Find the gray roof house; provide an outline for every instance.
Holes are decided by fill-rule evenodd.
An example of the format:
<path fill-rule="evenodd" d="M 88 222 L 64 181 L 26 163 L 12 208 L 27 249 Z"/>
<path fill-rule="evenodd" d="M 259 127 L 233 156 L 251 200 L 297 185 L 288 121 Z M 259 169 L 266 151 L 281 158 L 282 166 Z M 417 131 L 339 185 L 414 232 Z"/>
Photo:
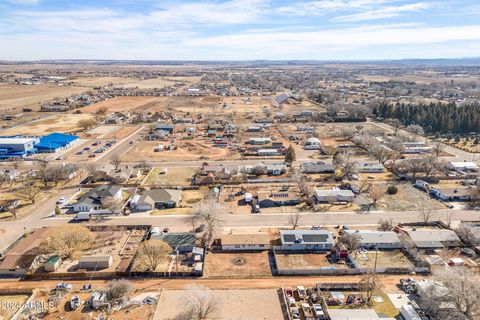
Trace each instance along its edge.
<path fill-rule="evenodd" d="M 402 247 L 402 245 L 398 236 L 397 233 L 390 231 L 383 231 L 361 230 L 345 230 L 344 232 L 347 234 L 354 234 L 359 236 L 359 246 L 369 249 L 375 248 L 382 249 L 398 249 Z"/>
<path fill-rule="evenodd" d="M 314 193 L 314 196 L 317 202 L 323 203 L 346 202 L 352 202 L 355 196 L 354 193 L 350 190 L 332 189 L 326 190 L 320 189 L 316 189 Z"/>
<path fill-rule="evenodd" d="M 122 200 L 122 187 L 117 185 L 103 185 L 92 189 L 82 196 L 80 198 L 77 203 L 73 204 L 73 210 L 76 212 L 87 212 L 91 210 L 97 210 L 101 209 L 102 201 L 108 198 L 112 197 L 117 200 Z"/>
<path fill-rule="evenodd" d="M 137 211 L 146 211 L 151 210 L 156 208 L 158 209 L 171 208 L 176 207 L 180 203 L 181 199 L 182 191 L 180 190 L 168 189 L 152 189 L 144 192 L 140 195 L 135 195 L 132 199 L 130 203 L 131 208 Z"/>
<path fill-rule="evenodd" d="M 436 248 L 451 247 L 459 246 L 461 242 L 459 238 L 454 231 L 450 230 L 436 229 L 430 230 L 417 230 L 408 232 L 409 236 L 416 246 L 417 248 L 422 249 Z"/>
<path fill-rule="evenodd" d="M 336 169 L 335 165 L 331 164 L 327 164 L 322 161 L 318 161 L 320 162 L 307 162 L 302 164 L 302 172 L 306 174 L 330 173 L 335 173 L 335 169 Z"/>
<path fill-rule="evenodd" d="M 320 251 L 331 250 L 333 246 L 333 233 L 329 231 L 323 230 L 280 230 L 281 250 L 318 250 Z"/>

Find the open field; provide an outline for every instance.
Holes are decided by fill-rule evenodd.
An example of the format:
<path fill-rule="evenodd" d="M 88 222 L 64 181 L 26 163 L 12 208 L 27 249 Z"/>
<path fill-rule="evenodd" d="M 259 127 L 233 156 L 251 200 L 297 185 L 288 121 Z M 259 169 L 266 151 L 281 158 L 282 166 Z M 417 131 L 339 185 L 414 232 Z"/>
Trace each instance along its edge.
<path fill-rule="evenodd" d="M 119 85 L 128 83 L 136 80 L 132 78 L 120 77 L 78 77 L 78 78 L 70 80 L 66 80 L 63 82 L 73 83 L 78 86 L 85 87 L 92 87 L 112 85 Z"/>
<path fill-rule="evenodd" d="M 272 277 L 271 273 L 268 252 L 252 253 L 240 252 L 242 253 L 207 253 L 204 266 L 204 277 L 240 277 L 238 278 L 247 277 Z M 240 263 L 235 262 L 240 259 Z"/>
<path fill-rule="evenodd" d="M 206 295 L 211 299 L 216 301 L 218 305 L 218 309 L 214 314 L 212 319 L 220 319 L 239 320 L 250 319 L 279 320 L 284 319 L 277 290 L 273 289 L 247 289 L 243 290 L 239 289 L 223 290 L 206 290 L 201 287 L 192 287 L 192 290 L 164 290 L 161 295 L 158 310 L 161 310 L 155 314 L 154 320 L 173 320 L 184 310 L 189 297 L 194 294 L 194 290 L 199 290 L 201 295 Z"/>
<path fill-rule="evenodd" d="M 306 254 L 298 253 L 287 253 L 276 253 L 276 262 L 278 270 L 317 270 L 323 267 L 334 267 L 337 269 L 345 269 L 349 267 L 341 264 L 331 264 L 328 260 L 326 254 L 322 253 L 304 253 Z"/>
<path fill-rule="evenodd" d="M 91 138 L 100 139 L 105 139 L 107 140 L 112 139 L 116 140 L 118 139 L 122 139 L 130 135 L 139 128 L 138 126 L 128 125 L 102 125 L 104 126 L 99 126 L 87 132 L 86 135 Z"/>
<path fill-rule="evenodd" d="M 99 109 L 104 107 L 107 108 L 108 112 L 119 112 L 132 111 L 139 110 L 137 111 L 147 110 L 152 104 L 155 105 L 160 101 L 168 99 L 167 97 L 118 97 L 110 99 L 82 108 L 82 113 L 96 113 Z"/>
<path fill-rule="evenodd" d="M 162 88 L 172 86 L 176 83 L 173 81 L 161 78 L 156 78 L 158 79 L 137 80 L 139 81 L 131 82 L 127 83 L 122 86 L 125 88 L 136 88 L 143 89 Z"/>
<path fill-rule="evenodd" d="M 220 160 L 225 158 L 229 154 L 229 150 L 225 148 L 217 148 L 203 143 L 199 141 L 178 141 L 173 144 L 177 148 L 173 150 L 166 150 L 159 152 L 155 152 L 154 150 L 160 143 L 157 141 L 139 141 L 128 154 L 123 155 L 122 160 L 126 162 L 134 162 L 140 159 L 148 161 L 180 161 L 203 160 Z"/>
<path fill-rule="evenodd" d="M 446 207 L 438 201 L 432 198 L 427 194 L 415 188 L 409 183 L 396 184 L 398 189 L 398 193 L 394 195 L 390 195 L 386 194 L 378 201 L 376 206 L 378 210 L 393 211 L 421 210 L 425 208 L 430 210 L 443 209 Z M 382 184 L 378 186 L 386 190 L 388 185 Z"/>
<path fill-rule="evenodd" d="M 78 123 L 80 120 L 92 118 L 87 114 L 57 114 L 52 117 L 38 121 L 28 125 L 24 125 L 13 128 L 7 129 L 1 132 L 2 135 L 28 135 L 39 136 L 54 132 L 67 133 L 79 130 Z"/>
<path fill-rule="evenodd" d="M 145 181 L 144 185 L 161 186 L 187 186 L 191 184 L 192 178 L 196 171 L 196 168 L 192 167 L 183 167 L 181 168 L 167 168 L 168 170 L 166 174 L 161 173 L 164 168 L 153 168 L 148 175 Z"/>
<path fill-rule="evenodd" d="M 353 260 L 358 268 L 366 268 L 373 269 L 375 265 L 375 260 L 377 260 L 377 268 L 410 268 L 414 266 L 409 259 L 405 255 L 402 251 L 398 250 L 394 250 L 392 251 L 380 251 L 379 250 L 377 254 L 376 251 L 368 251 L 364 253 L 358 253 L 356 252 L 352 254 Z"/>
<path fill-rule="evenodd" d="M 13 109 L 11 108 L 19 109 L 26 107 L 39 107 L 39 103 L 51 101 L 56 98 L 64 99 L 72 95 L 79 94 L 87 90 L 83 88 L 67 86 L 37 85 L 25 86 L 15 85 L 4 85 L 0 87 L 0 110 Z"/>

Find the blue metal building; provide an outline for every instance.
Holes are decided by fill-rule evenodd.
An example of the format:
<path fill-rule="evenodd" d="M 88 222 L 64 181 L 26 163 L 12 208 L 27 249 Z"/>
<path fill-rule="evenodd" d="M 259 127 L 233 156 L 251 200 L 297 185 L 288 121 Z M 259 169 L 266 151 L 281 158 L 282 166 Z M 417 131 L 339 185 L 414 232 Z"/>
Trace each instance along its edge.
<path fill-rule="evenodd" d="M 58 133 L 51 133 L 51 134 L 41 137 L 39 142 L 35 146 L 39 153 L 53 153 L 59 150 L 69 147 L 71 143 L 80 138 L 74 135 Z"/>

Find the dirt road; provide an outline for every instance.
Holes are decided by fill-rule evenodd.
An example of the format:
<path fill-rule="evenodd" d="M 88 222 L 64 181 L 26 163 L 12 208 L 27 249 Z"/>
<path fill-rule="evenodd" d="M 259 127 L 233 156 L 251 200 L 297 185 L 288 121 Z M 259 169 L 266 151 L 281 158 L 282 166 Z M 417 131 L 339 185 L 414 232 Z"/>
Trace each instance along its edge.
<path fill-rule="evenodd" d="M 205 278 L 193 279 L 154 279 L 132 280 L 133 286 L 138 290 L 182 289 L 186 289 L 193 284 L 215 289 L 269 289 L 299 285 L 310 286 L 320 283 L 355 283 L 360 281 L 363 276 L 325 276 L 321 277 L 284 277 L 262 278 L 254 278 L 236 279 L 232 278 L 226 279 Z M 0 292 L 4 290 L 22 288 L 29 288 L 50 289 L 56 286 L 59 280 L 43 281 L 26 281 L 4 280 L 0 283 Z M 384 289 L 389 292 L 395 292 L 399 290 L 396 286 L 401 278 L 408 277 L 404 275 L 383 275 L 381 278 Z M 89 282 L 95 288 L 101 287 L 109 281 L 103 280 L 94 280 Z M 75 287 L 79 288 L 88 281 L 67 281 Z M 423 279 L 423 276 L 415 276 L 416 279 Z"/>

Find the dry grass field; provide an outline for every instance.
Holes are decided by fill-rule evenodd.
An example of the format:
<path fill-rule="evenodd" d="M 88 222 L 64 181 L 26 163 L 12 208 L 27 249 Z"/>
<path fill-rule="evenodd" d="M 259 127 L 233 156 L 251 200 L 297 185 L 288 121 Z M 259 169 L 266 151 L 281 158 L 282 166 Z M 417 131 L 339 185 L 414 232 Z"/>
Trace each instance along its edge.
<path fill-rule="evenodd" d="M 26 86 L 2 85 L 0 88 L 0 110 L 13 109 L 11 108 L 19 109 L 26 107 L 31 107 L 38 109 L 40 103 L 50 101 L 56 98 L 66 98 L 73 95 L 82 93 L 86 91 L 86 88 L 71 86 L 36 85 Z"/>
<path fill-rule="evenodd" d="M 173 186 L 187 186 L 191 184 L 192 178 L 196 171 L 196 168 L 192 167 L 182 167 L 180 168 L 167 168 L 167 173 L 161 173 L 164 168 L 153 168 L 148 175 L 144 183 L 145 185 L 160 186 L 164 186 L 168 185 Z"/>
<path fill-rule="evenodd" d="M 443 209 L 446 207 L 438 201 L 432 198 L 427 194 L 415 188 L 409 183 L 396 184 L 398 189 L 398 193 L 394 195 L 385 195 L 378 201 L 376 206 L 378 210 L 393 211 L 408 211 L 425 209 L 434 210 Z M 385 189 L 389 186 L 386 184 L 381 184 L 380 187 Z"/>
<path fill-rule="evenodd" d="M 158 312 L 154 315 L 154 320 L 170 320 L 177 319 L 181 312 L 185 310 L 185 306 L 189 296 L 193 295 L 193 290 L 199 290 L 199 294 L 215 300 L 218 306 L 218 310 L 214 314 L 212 319 L 222 319 L 237 320 L 252 319 L 273 320 L 284 319 L 277 290 L 273 289 L 240 289 L 218 290 L 209 290 L 199 287 L 192 287 L 192 290 L 164 290 L 161 295 L 159 302 Z"/>
<path fill-rule="evenodd" d="M 229 154 L 229 150 L 210 146 L 198 141 L 178 141 L 173 145 L 178 148 L 174 150 L 167 150 L 159 152 L 155 152 L 154 149 L 161 143 L 154 141 L 139 141 L 128 154 L 123 155 L 122 160 L 126 162 L 135 162 L 141 159 L 148 161 L 181 161 L 204 160 L 220 160 L 226 158 Z"/>
<path fill-rule="evenodd" d="M 276 262 L 278 270 L 317 270 L 323 267 L 334 267 L 338 269 L 344 269 L 349 268 L 345 265 L 337 264 L 334 265 L 329 262 L 326 254 L 318 253 L 319 254 L 311 253 L 306 254 L 284 253 L 276 253 Z"/>
<path fill-rule="evenodd" d="M 393 251 L 378 251 L 378 255 L 375 251 L 368 251 L 365 253 L 361 254 L 354 253 L 352 254 L 353 260 L 357 265 L 358 268 L 369 268 L 373 269 L 375 264 L 375 257 L 377 254 L 377 268 L 409 268 L 413 267 L 413 265 L 403 252 L 398 250 Z"/>
<path fill-rule="evenodd" d="M 206 255 L 204 270 L 204 277 L 236 277 L 240 278 L 245 277 L 272 277 L 271 273 L 268 252 L 254 253 L 247 253 L 241 252 L 239 253 L 210 253 Z M 243 261 L 239 264 L 235 264 L 238 259 Z"/>
<path fill-rule="evenodd" d="M 28 297 L 28 295 L 0 295 L 0 318 L 1 320 L 5 319 L 5 320 L 9 319 L 19 310 L 21 305 L 22 305 L 27 301 Z"/>
<path fill-rule="evenodd" d="M 78 126 L 78 122 L 83 119 L 87 119 L 91 118 L 91 115 L 85 114 L 56 114 L 56 115 L 33 123 L 12 128 L 2 131 L 2 135 L 31 135 L 38 136 L 43 135 L 54 132 L 68 133 L 80 129 Z"/>

